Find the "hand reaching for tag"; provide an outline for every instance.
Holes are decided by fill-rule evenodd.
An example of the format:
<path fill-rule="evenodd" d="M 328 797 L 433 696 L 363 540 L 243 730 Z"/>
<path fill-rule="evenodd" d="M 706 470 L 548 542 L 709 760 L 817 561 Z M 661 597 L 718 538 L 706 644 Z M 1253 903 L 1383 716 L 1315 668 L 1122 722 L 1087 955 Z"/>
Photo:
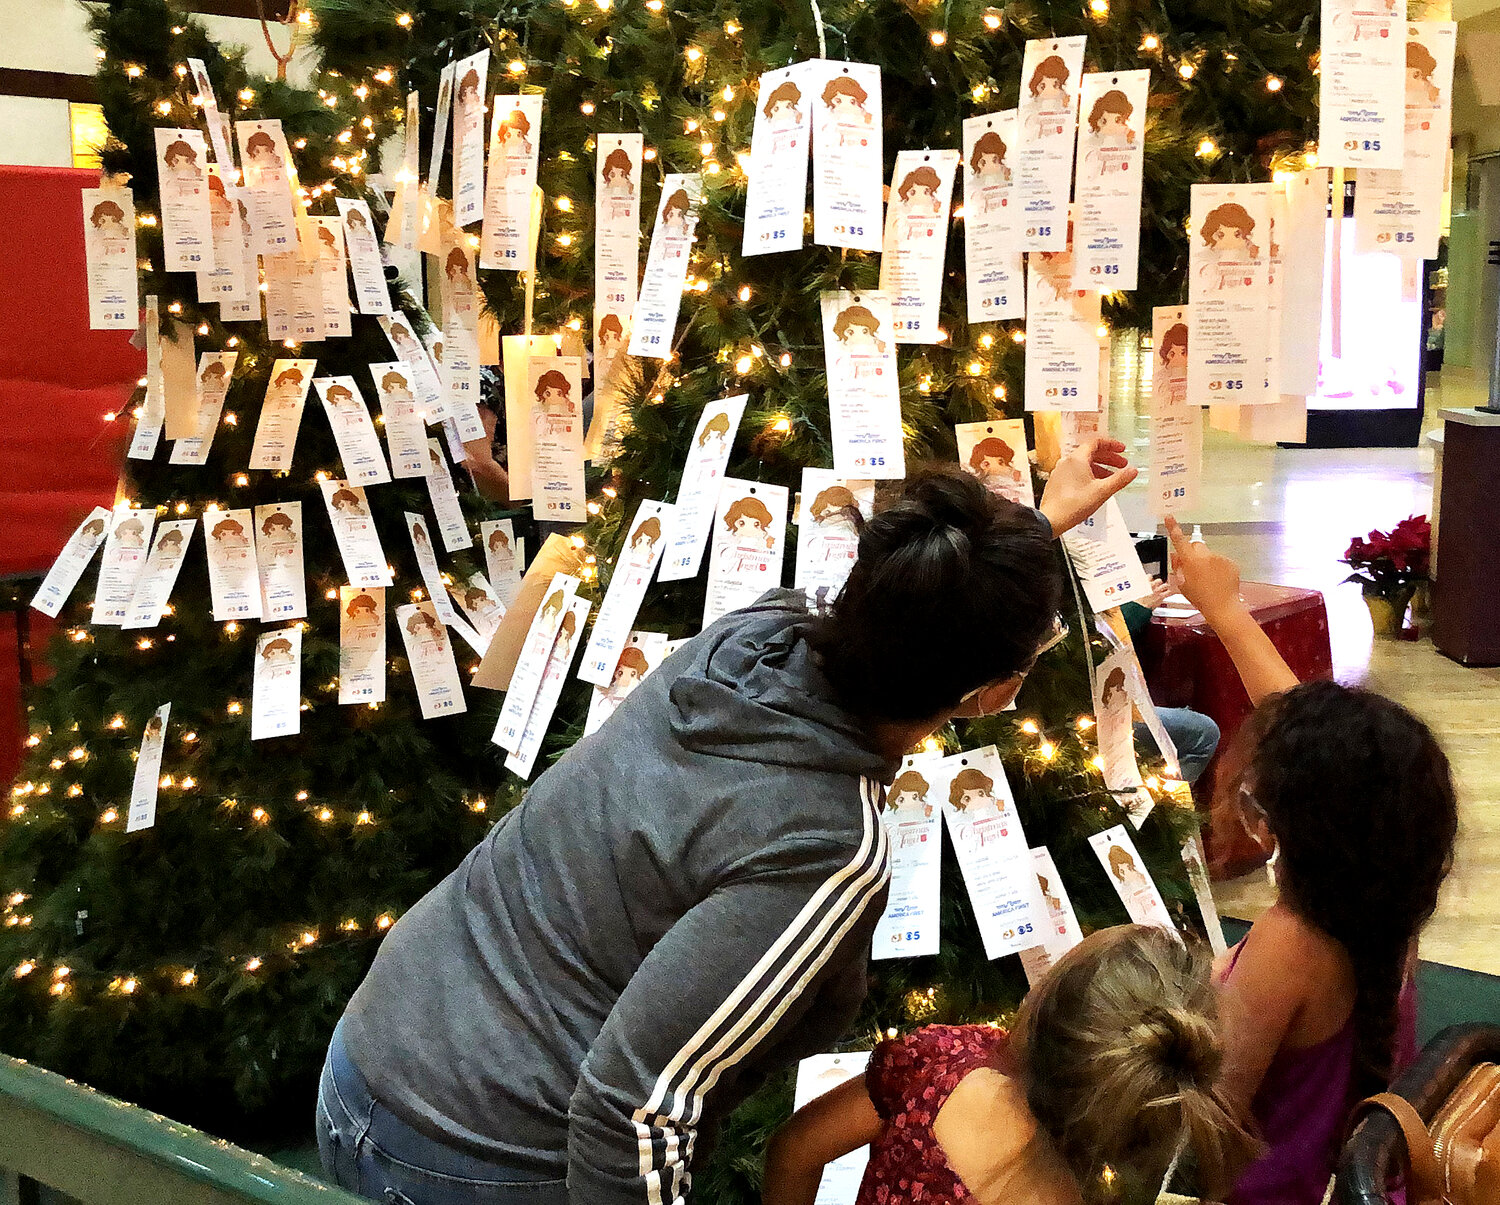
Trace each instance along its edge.
<path fill-rule="evenodd" d="M 1191 541 L 1174 517 L 1168 517 L 1165 522 L 1168 536 L 1172 543 L 1176 574 L 1180 581 L 1181 591 L 1212 625 L 1229 611 L 1244 609 L 1240 599 L 1240 573 L 1238 565 L 1228 557 L 1212 552 L 1205 543 Z"/>
<path fill-rule="evenodd" d="M 1094 514 L 1112 497 L 1135 479 L 1139 471 L 1124 457 L 1124 443 L 1109 439 L 1096 439 L 1082 445 L 1056 463 L 1048 480 L 1038 507 L 1050 522 L 1055 536 L 1060 536 Z"/>

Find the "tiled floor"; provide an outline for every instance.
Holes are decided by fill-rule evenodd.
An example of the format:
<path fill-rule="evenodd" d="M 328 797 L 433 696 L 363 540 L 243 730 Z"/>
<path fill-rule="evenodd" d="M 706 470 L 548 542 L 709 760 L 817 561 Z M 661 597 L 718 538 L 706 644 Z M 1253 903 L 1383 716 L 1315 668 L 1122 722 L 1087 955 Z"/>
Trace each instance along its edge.
<path fill-rule="evenodd" d="M 1202 523 L 1208 540 L 1240 561 L 1245 578 L 1321 589 L 1327 598 L 1335 673 L 1341 681 L 1368 685 L 1411 707 L 1433 727 L 1449 752 L 1461 793 L 1461 830 L 1456 864 L 1435 917 L 1423 940 L 1424 958 L 1500 975 L 1500 669 L 1467 669 L 1435 652 L 1430 642 L 1374 642 L 1358 587 L 1341 583 L 1348 570 L 1337 561 L 1351 537 L 1375 527 L 1387 528 L 1409 514 L 1430 512 L 1433 464 L 1431 446 L 1414 449 L 1313 450 L 1249 444 L 1212 430 L 1206 440 L 1204 502 L 1192 518 Z M 1115 435 L 1133 445 L 1144 462 L 1144 418 L 1136 396 L 1150 385 L 1137 377 L 1132 349 L 1116 347 L 1111 422 Z M 1468 373 L 1451 370 L 1429 377 L 1428 429 L 1438 426 L 1437 411 L 1443 405 L 1471 405 L 1482 396 L 1483 382 Z M 1273 897 L 1263 873 L 1215 887 L 1223 913 L 1252 919 Z M 1138 483 L 1123 496 L 1125 514 L 1135 530 L 1150 529 L 1144 488 Z"/>

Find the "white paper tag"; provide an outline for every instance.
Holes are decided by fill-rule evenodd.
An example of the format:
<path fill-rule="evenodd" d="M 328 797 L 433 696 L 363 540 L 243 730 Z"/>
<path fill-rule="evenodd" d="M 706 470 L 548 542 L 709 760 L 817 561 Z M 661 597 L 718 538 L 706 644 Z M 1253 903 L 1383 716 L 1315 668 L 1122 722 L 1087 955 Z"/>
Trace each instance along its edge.
<path fill-rule="evenodd" d="M 513 604 L 524 573 L 523 561 L 514 532 L 512 519 L 486 520 L 480 524 L 481 540 L 484 549 L 488 579 L 497 597 L 507 609 Z"/>
<path fill-rule="evenodd" d="M 592 694 L 583 732 L 585 737 L 598 730 L 620 705 L 661 662 L 666 654 L 667 637 L 662 633 L 643 631 L 631 631 L 607 684 L 596 687 Z"/>
<path fill-rule="evenodd" d="M 668 173 L 665 177 L 646 265 L 633 318 L 628 354 L 665 360 L 672 354 L 676 325 L 698 218 L 697 213 L 702 193 L 701 175 Z"/>
<path fill-rule="evenodd" d="M 801 249 L 804 239 L 804 215 L 815 96 L 809 96 L 807 91 L 823 82 L 816 64 L 800 63 L 761 74 L 749 162 L 742 253 L 746 256 Z"/>
<path fill-rule="evenodd" d="M 511 752 L 516 752 L 537 695 L 547 663 L 566 615 L 571 613 L 571 606 L 579 584 L 578 579 L 563 573 L 555 573 L 549 585 L 544 602 L 532 620 L 514 668 L 502 711 L 492 737 L 494 743 Z"/>
<path fill-rule="evenodd" d="M 626 540 L 616 559 L 613 572 L 590 637 L 578 675 L 581 680 L 601 687 L 609 686 L 648 587 L 665 549 L 664 531 L 670 527 L 670 508 L 658 501 L 645 500 L 637 509 Z"/>
<path fill-rule="evenodd" d="M 228 321 L 244 310 L 257 292 L 258 274 L 254 253 L 250 250 L 248 218 L 240 219 L 241 204 L 236 189 L 226 183 L 218 165 L 210 164 L 208 168 L 208 184 L 213 246 L 211 266 L 199 267 L 197 277 L 197 289 L 200 300 L 220 302 L 222 319 Z"/>
<path fill-rule="evenodd" d="M 92 607 L 91 624 L 98 626 L 121 626 L 128 615 L 133 601 L 136 581 L 143 568 L 156 519 L 155 509 L 121 509 L 113 512 L 113 520 L 103 551 L 99 576 Z"/>
<path fill-rule="evenodd" d="M 1269 257 L 1271 185 L 1194 185 L 1191 190 L 1189 285 L 1191 311 L 1188 372 L 1188 401 L 1195 405 L 1243 405 L 1268 401 L 1264 368 L 1271 347 Z"/>
<path fill-rule="evenodd" d="M 450 637 L 431 600 L 398 606 L 396 613 L 413 678 L 423 719 L 466 713 L 467 707 Z"/>
<path fill-rule="evenodd" d="M 1146 596 L 1151 592 L 1150 584 L 1116 499 L 1112 499 L 1088 519 L 1063 535 L 1063 543 L 1092 608 L 1097 613 Z"/>
<path fill-rule="evenodd" d="M 425 347 L 414 333 L 410 322 L 404 314 L 396 314 L 389 317 L 380 317 L 379 322 L 395 355 L 408 366 L 411 372 L 417 400 L 423 412 L 424 421 L 429 424 L 441 421 L 448 416 L 447 401 L 442 383 Z"/>
<path fill-rule="evenodd" d="M 1360 251 L 1389 251 L 1412 260 L 1437 258 L 1442 234 L 1443 202 L 1448 180 L 1453 76 L 1457 27 L 1455 22 L 1414 22 L 1406 26 L 1404 152 L 1399 170 L 1361 169 L 1355 188 L 1356 248 Z"/>
<path fill-rule="evenodd" d="M 531 417 L 533 456 L 533 516 L 542 521 L 577 523 L 585 520 L 583 425 L 580 401 L 582 394 L 582 360 L 576 356 L 533 357 L 528 368 L 528 390 L 534 400 Z"/>
<path fill-rule="evenodd" d="M 1197 505 L 1201 477 L 1203 429 L 1201 408 L 1188 403 L 1187 375 L 1190 317 L 1187 307 L 1158 307 L 1153 310 L 1153 367 L 1151 397 L 1150 479 L 1151 514 L 1162 517 L 1187 512 Z"/>
<path fill-rule="evenodd" d="M 1212 892 L 1201 837 L 1198 833 L 1193 833 L 1182 845 L 1181 854 L 1192 885 L 1212 951 L 1215 957 L 1225 954 L 1228 948 L 1217 907 Z"/>
<path fill-rule="evenodd" d="M 321 279 L 316 260 L 305 259 L 294 251 L 262 258 L 265 280 L 265 303 L 267 332 L 272 339 L 288 340 L 295 344 L 320 341 L 324 338 L 325 320 Z"/>
<path fill-rule="evenodd" d="M 1094 678 L 1095 694 L 1093 702 L 1095 712 L 1097 745 L 1106 787 L 1112 792 L 1132 792 L 1143 784 L 1135 753 L 1132 697 L 1128 660 L 1121 649 L 1116 648 L 1096 667 Z"/>
<path fill-rule="evenodd" d="M 231 244 L 231 250 L 237 246 L 241 258 L 237 270 L 238 299 L 233 299 L 216 268 L 214 277 L 226 291 L 219 297 L 221 322 L 260 322 L 264 320 L 263 297 L 260 288 L 262 277 L 257 254 L 254 248 L 248 208 L 242 191 L 237 191 L 233 203 L 237 215 L 232 233 L 224 236 Z"/>
<path fill-rule="evenodd" d="M 48 571 L 30 605 L 45 615 L 55 618 L 68 600 L 79 579 L 95 553 L 106 538 L 111 522 L 111 513 L 108 508 L 96 506 L 73 532 Z"/>
<path fill-rule="evenodd" d="M 1074 156 L 1079 83 L 1087 38 L 1075 37 L 1027 40 L 1022 65 L 1019 113 L 1020 137 L 1014 198 L 1020 249 L 1028 251 L 1062 251 L 1068 242 L 1068 206 Z"/>
<path fill-rule="evenodd" d="M 618 362 L 632 325 L 638 290 L 640 221 L 640 190 L 643 138 L 639 133 L 598 135 L 596 150 L 594 255 L 593 377 L 595 384 L 595 414 L 586 441 L 586 452 L 597 458 L 611 438 L 618 407 Z"/>
<path fill-rule="evenodd" d="M 480 266 L 517 271 L 529 270 L 528 245 L 532 191 L 536 185 L 538 153 L 543 106 L 542 94 L 494 96 L 480 255 Z"/>
<path fill-rule="evenodd" d="M 274 362 L 257 425 L 248 467 L 252 469 L 286 470 L 290 468 L 306 398 L 317 363 L 311 359 L 279 359 Z"/>
<path fill-rule="evenodd" d="M 197 378 L 197 360 L 193 327 L 163 318 L 159 324 L 157 344 L 159 373 L 156 377 L 165 417 L 165 435 L 174 440 L 197 434 L 198 391 Z M 148 313 L 148 340 L 151 335 Z M 148 352 L 148 368 L 151 360 Z"/>
<path fill-rule="evenodd" d="M 1073 289 L 1073 252 L 1069 249 L 1028 254 L 1027 318 L 1025 352 L 1025 409 L 1035 411 L 1095 411 L 1099 409 L 1099 329 L 1101 317 L 1100 293 Z"/>
<path fill-rule="evenodd" d="M 255 558 L 259 568 L 262 616 L 267 621 L 305 618 L 307 614 L 306 586 L 301 501 L 291 501 L 254 507 L 255 537 Z"/>
<path fill-rule="evenodd" d="M 313 382 L 321 400 L 342 459 L 346 480 L 361 486 L 389 482 L 391 478 L 367 405 L 352 376 L 318 377 Z"/>
<path fill-rule="evenodd" d="M 436 558 L 425 517 L 417 513 L 406 511 L 404 517 L 412 546 L 423 582 L 436 614 L 446 624 L 452 624 L 457 616 L 448 597 L 441 570 Z"/>
<path fill-rule="evenodd" d="M 1160 926 L 1176 933 L 1171 917 L 1128 831 L 1123 824 L 1090 836 L 1089 842 L 1132 921 L 1139 924 Z"/>
<path fill-rule="evenodd" d="M 137 276 L 137 257 L 133 195 L 129 188 L 82 189 L 82 209 L 87 278 L 90 330 L 133 330 L 137 327 L 140 309 Z"/>
<path fill-rule="evenodd" d="M 451 598 L 480 638 L 481 647 L 476 650 L 482 657 L 505 614 L 507 608 L 499 599 L 491 585 L 482 573 L 476 572 L 471 574 L 467 583 L 450 582 L 448 587 Z"/>
<path fill-rule="evenodd" d="M 1041 846 L 1030 849 L 1032 863 L 1050 923 L 1045 933 L 1043 945 L 1051 959 L 1055 961 L 1083 940 L 1083 932 L 1077 918 L 1065 883 L 1048 848 Z"/>
<path fill-rule="evenodd" d="M 385 232 L 385 242 L 408 252 L 416 251 L 421 218 L 421 204 L 419 195 L 420 95 L 415 91 L 407 93 L 401 161 L 394 177 L 395 190 Z"/>
<path fill-rule="evenodd" d="M 386 656 L 385 589 L 378 587 L 340 586 L 339 591 L 340 623 L 339 697 L 340 705 L 377 703 L 384 701 L 386 694 Z"/>
<path fill-rule="evenodd" d="M 1026 840 L 1000 759 L 994 745 L 949 756 L 932 766 L 933 795 L 940 801 L 987 956 L 991 960 L 1035 946 L 1047 922 Z"/>
<path fill-rule="evenodd" d="M 502 356 L 506 411 L 507 456 L 511 500 L 533 497 L 532 473 L 533 457 L 532 439 L 533 423 L 532 418 L 535 396 L 528 387 L 530 359 L 539 356 L 556 356 L 559 350 L 557 343 L 550 336 L 502 336 Z"/>
<path fill-rule="evenodd" d="M 478 326 L 481 298 L 476 284 L 474 256 L 466 237 L 461 236 L 445 246 L 443 287 L 444 315 L 443 331 L 444 349 L 443 360 L 438 369 L 446 400 L 446 417 L 457 418 L 471 411 L 480 395 L 480 359 L 478 337 Z"/>
<path fill-rule="evenodd" d="M 252 247 L 259 254 L 273 257 L 297 251 L 298 234 L 292 194 L 290 156 L 280 120 L 236 121 L 235 130 L 244 177 L 241 199 L 246 202 L 252 233 Z"/>
<path fill-rule="evenodd" d="M 529 779 L 556 706 L 591 606 L 589 600 L 574 597 L 564 617 L 544 670 L 542 680 L 517 748 L 506 760 L 505 767 L 525 779 Z"/>
<path fill-rule="evenodd" d="M 380 543 L 378 532 L 371 517 L 363 488 L 330 478 L 319 483 L 347 577 L 353 586 L 390 586 L 393 582 L 393 576 Z"/>
<path fill-rule="evenodd" d="M 234 163 L 232 151 L 232 133 L 229 122 L 220 109 L 210 76 L 203 60 L 190 57 L 186 60 L 197 94 L 192 100 L 203 109 L 204 121 L 218 166 L 230 186 L 231 196 L 239 173 Z"/>
<path fill-rule="evenodd" d="M 300 682 L 302 631 L 296 625 L 260 633 L 256 642 L 252 703 L 251 740 L 258 740 L 294 735 L 300 733 Z"/>
<path fill-rule="evenodd" d="M 835 473 L 862 479 L 898 479 L 905 476 L 904 441 L 890 299 L 881 292 L 824 291 L 821 302 Z"/>
<path fill-rule="evenodd" d="M 373 220 L 367 204 L 361 200 L 338 197 L 336 201 L 342 225 L 360 313 L 370 315 L 388 315 L 393 312 Z"/>
<path fill-rule="evenodd" d="M 883 162 L 881 77 L 878 65 L 820 60 L 809 66 L 809 83 L 818 90 L 812 105 L 814 116 L 813 168 L 814 192 L 814 240 L 815 244 L 871 251 L 881 250 L 883 234 L 882 207 Z"/>
<path fill-rule="evenodd" d="M 889 840 L 891 873 L 888 903 L 873 935 L 871 960 L 937 955 L 940 947 L 942 814 L 931 780 L 932 772 L 939 762 L 936 758 L 907 757 L 902 770 L 888 788 L 886 806 L 881 818 Z"/>
<path fill-rule="evenodd" d="M 167 703 L 159 707 L 145 726 L 134 771 L 130 806 L 126 828 L 127 833 L 154 827 L 167 725 L 171 704 Z"/>
<path fill-rule="evenodd" d="M 431 142 L 427 174 L 424 190 L 429 200 L 435 199 L 439 181 L 452 111 L 452 101 L 458 62 L 449 62 L 442 69 L 439 76 L 439 87 L 435 110 L 434 128 Z M 425 226 L 422 233 L 427 233 Z"/>
<path fill-rule="evenodd" d="M 158 526 L 149 555 L 137 579 L 131 606 L 121 628 L 127 630 L 157 627 L 164 613 L 185 557 L 186 551 L 197 523 L 196 519 L 165 521 Z"/>
<path fill-rule="evenodd" d="M 408 364 L 402 361 L 372 363 L 368 366 L 372 382 L 380 399 L 381 423 L 385 433 L 392 476 L 398 479 L 425 477 L 428 467 L 428 453 L 426 429 L 414 394 L 413 375 Z"/>
<path fill-rule="evenodd" d="M 870 1051 L 855 1051 L 846 1053 L 816 1055 L 799 1061 L 796 1080 L 794 1108 L 800 1108 L 844 1083 L 864 1074 L 870 1058 Z M 862 1146 L 824 1164 L 814 1205 L 854 1205 L 868 1164 L 869 1146 Z"/>
<path fill-rule="evenodd" d="M 720 489 L 736 434 L 748 399 L 747 393 L 708 403 L 701 414 L 693 435 L 673 511 L 669 545 L 659 573 L 662 582 L 690 579 L 698 573 L 705 542 L 712 526 Z"/>
<path fill-rule="evenodd" d="M 238 352 L 204 352 L 200 356 L 196 378 L 198 427 L 196 435 L 174 441 L 168 463 L 180 465 L 201 465 L 206 463 L 219 424 L 238 354 Z"/>
<path fill-rule="evenodd" d="M 485 139 L 484 122 L 487 69 L 490 52 L 486 49 L 457 62 L 455 66 L 455 84 L 453 114 L 453 203 L 455 223 L 461 228 L 482 219 L 484 207 Z"/>
<path fill-rule="evenodd" d="M 472 547 L 473 538 L 466 524 L 453 479 L 439 443 L 435 438 L 428 437 L 429 467 L 427 477 L 428 492 L 443 540 L 445 550 L 451 552 Z"/>
<path fill-rule="evenodd" d="M 1319 155 L 1323 165 L 1400 170 L 1404 144 L 1405 0 L 1321 0 L 1319 75 Z"/>
<path fill-rule="evenodd" d="M 164 423 L 164 414 L 158 409 L 153 416 L 149 406 L 143 405 L 136 409 L 136 427 L 127 452 L 127 458 L 148 461 L 153 460 L 159 443 Z"/>
<path fill-rule="evenodd" d="M 254 519 L 250 508 L 227 510 L 208 510 L 203 517 L 214 619 L 220 621 L 261 618 L 260 579 L 253 534 Z"/>
<path fill-rule="evenodd" d="M 171 129 L 158 127 L 154 130 L 164 259 L 166 271 L 196 271 L 213 268 L 213 244 L 204 134 L 194 129 Z"/>
<path fill-rule="evenodd" d="M 938 312 L 943 280 L 953 182 L 958 163 L 958 152 L 950 150 L 899 151 L 895 161 L 886 218 L 879 288 L 890 299 L 896 343 L 937 344 L 944 336 L 939 327 Z"/>
<path fill-rule="evenodd" d="M 1145 119 L 1149 89 L 1149 69 L 1092 73 L 1083 75 L 1078 133 L 1073 282 L 1076 288 L 1104 291 L 1133 290 L 1137 287 Z"/>
<path fill-rule="evenodd" d="M 1035 506 L 1024 420 L 993 419 L 983 422 L 959 424 L 955 427 L 959 463 L 968 472 L 976 477 L 993 493 L 1029 508 Z"/>
<path fill-rule="evenodd" d="M 1294 271 L 1280 273 L 1280 327 L 1278 343 L 1279 393 L 1301 399 L 1317 392 L 1319 371 L 1328 226 L 1329 173 L 1325 168 L 1291 174 L 1284 182 L 1286 201 L 1284 218 L 1277 232 L 1282 260 L 1296 266 Z M 1360 172 L 1361 184 L 1374 173 Z"/>
<path fill-rule="evenodd" d="M 1018 141 L 1017 109 L 1008 110 L 968 118 L 963 122 L 964 202 L 963 208 L 968 321 L 974 323 L 1023 317 L 1024 313 L 1024 275 L 1016 225 L 1017 209 L 1013 191 L 1013 161 Z"/>
<path fill-rule="evenodd" d="M 843 479 L 831 470 L 804 468 L 794 521 L 798 524 L 798 542 L 793 585 L 804 590 L 815 605 L 831 603 L 840 591 L 857 558 L 859 538 L 858 518 L 868 519 L 874 511 L 874 481 Z"/>
<path fill-rule="evenodd" d="M 789 491 L 784 487 L 726 477 L 722 483 L 716 507 L 703 620 L 704 628 L 731 611 L 750 605 L 767 591 L 780 586 Z"/>
<path fill-rule="evenodd" d="M 339 218 L 320 216 L 311 219 L 316 241 L 316 272 L 322 319 L 322 338 L 347 337 L 351 332 L 351 303 L 349 295 L 344 243 L 343 224 Z"/>

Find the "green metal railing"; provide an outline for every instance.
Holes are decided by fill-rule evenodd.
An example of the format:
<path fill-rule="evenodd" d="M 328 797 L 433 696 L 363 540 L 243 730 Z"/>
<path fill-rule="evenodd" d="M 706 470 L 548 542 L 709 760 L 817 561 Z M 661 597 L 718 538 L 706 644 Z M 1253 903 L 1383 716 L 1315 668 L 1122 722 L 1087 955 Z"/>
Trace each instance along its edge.
<path fill-rule="evenodd" d="M 0 1057 L 0 1169 L 7 1173 L 0 1199 L 15 1195 L 14 1205 L 30 1205 L 40 1199 L 39 1185 L 88 1205 L 355 1205 L 362 1199 L 224 1141 L 20 1061 Z"/>

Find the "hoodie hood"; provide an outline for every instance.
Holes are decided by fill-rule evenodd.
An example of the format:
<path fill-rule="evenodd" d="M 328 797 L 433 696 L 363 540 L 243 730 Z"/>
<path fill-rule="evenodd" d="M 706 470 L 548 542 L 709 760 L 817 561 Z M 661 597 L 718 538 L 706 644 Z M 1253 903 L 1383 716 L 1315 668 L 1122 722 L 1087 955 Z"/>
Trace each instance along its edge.
<path fill-rule="evenodd" d="M 801 590 L 777 589 L 761 597 L 753 606 L 728 615 L 678 652 L 689 658 L 670 687 L 673 732 L 685 748 L 709 755 L 824 772 L 852 774 L 888 781 L 899 765 L 875 751 L 859 722 L 839 705 L 807 638 L 814 621 Z"/>

